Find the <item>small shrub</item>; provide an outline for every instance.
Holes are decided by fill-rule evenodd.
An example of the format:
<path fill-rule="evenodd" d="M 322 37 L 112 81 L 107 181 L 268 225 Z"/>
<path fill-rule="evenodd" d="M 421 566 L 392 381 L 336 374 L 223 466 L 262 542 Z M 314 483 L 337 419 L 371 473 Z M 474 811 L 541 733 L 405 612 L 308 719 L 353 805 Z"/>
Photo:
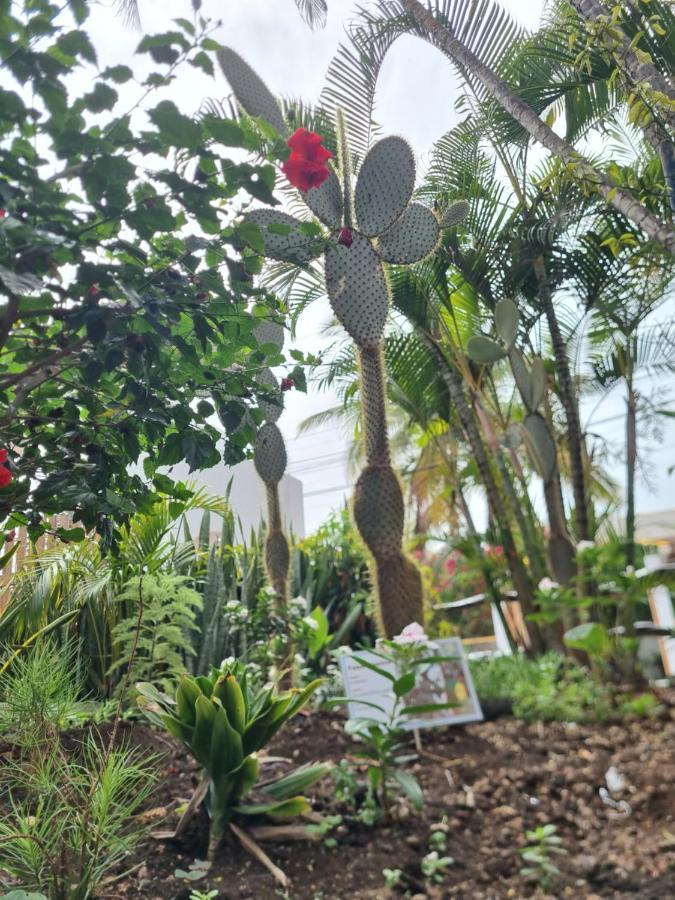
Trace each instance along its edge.
<path fill-rule="evenodd" d="M 30 757 L 4 767 L 0 779 L 0 787 L 7 798 L 9 810 L 0 821 L 0 869 L 19 881 L 25 889 L 42 891 L 52 900 L 83 900 L 91 896 L 106 874 L 126 858 L 141 836 L 141 828 L 132 824 L 134 815 L 147 799 L 154 785 L 154 775 L 150 760 L 129 749 L 104 750 L 96 739 L 91 737 L 83 744 L 81 753 L 67 758 L 58 743 L 52 744 L 47 752 L 32 753 Z"/>

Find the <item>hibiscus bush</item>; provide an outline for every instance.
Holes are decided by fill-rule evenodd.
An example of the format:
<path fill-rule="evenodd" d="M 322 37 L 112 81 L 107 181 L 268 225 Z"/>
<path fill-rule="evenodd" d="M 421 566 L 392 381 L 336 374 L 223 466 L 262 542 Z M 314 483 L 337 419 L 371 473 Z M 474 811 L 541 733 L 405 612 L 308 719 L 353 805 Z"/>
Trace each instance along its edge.
<path fill-rule="evenodd" d="M 239 210 L 254 199 L 273 204 L 274 163 L 289 151 L 268 127 L 263 134 L 254 122 L 226 120 L 214 105 L 186 116 L 168 97 L 182 66 L 215 76 L 212 53 L 218 49 L 207 20 L 178 20 L 174 31 L 143 37 L 138 46 L 138 74 L 125 64 L 101 69 L 85 27 L 91 6 L 79 0 L 59 9 L 46 0 L 36 0 L 26 7 L 0 10 L 0 47 L 5 75 L 0 93 L 0 466 L 0 526 L 27 525 L 32 539 L 48 528 L 48 516 L 69 510 L 80 527 L 59 530 L 63 540 L 76 539 L 95 528 L 107 546 L 114 545 L 118 526 L 138 509 L 146 509 L 160 491 L 181 498 L 186 492 L 157 470 L 185 459 L 193 470 L 243 458 L 261 417 L 256 408 L 258 372 L 283 360 L 274 346 L 258 346 L 253 333 L 257 321 L 278 317 L 279 303 L 251 279 L 261 265 L 258 230 L 240 222 Z M 234 162 L 230 147 L 256 152 L 255 164 Z M 300 364 L 290 373 L 295 387 L 304 387 Z M 145 478 L 129 467 L 142 458 Z"/>

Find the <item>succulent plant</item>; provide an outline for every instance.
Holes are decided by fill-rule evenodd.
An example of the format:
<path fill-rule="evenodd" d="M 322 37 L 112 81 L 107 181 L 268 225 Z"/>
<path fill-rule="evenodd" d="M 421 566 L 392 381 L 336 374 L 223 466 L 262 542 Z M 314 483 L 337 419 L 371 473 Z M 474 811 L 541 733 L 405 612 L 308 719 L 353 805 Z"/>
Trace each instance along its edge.
<path fill-rule="evenodd" d="M 269 741 L 279 728 L 302 708 L 321 683 L 321 678 L 314 681 L 301 690 L 293 689 L 282 693 L 266 688 L 256 689 L 250 684 L 245 664 L 235 663 L 211 670 L 209 676 L 183 677 L 177 689 L 175 701 L 148 683 L 137 683 L 139 705 L 153 723 L 168 730 L 171 735 L 183 743 L 201 766 L 208 782 L 207 809 L 211 820 L 209 853 L 212 857 L 228 824 L 235 815 L 265 815 L 275 818 L 286 818 L 306 812 L 310 805 L 300 794 L 325 774 L 329 767 L 322 765 L 304 766 L 289 775 L 261 785 L 259 803 L 242 803 L 258 781 L 259 765 L 257 754 Z"/>
<path fill-rule="evenodd" d="M 434 251 L 440 239 L 441 228 L 456 225 L 468 213 L 468 205 L 458 202 L 444 212 L 442 226 L 433 210 L 411 200 L 415 181 L 415 162 L 412 150 L 403 138 L 391 135 L 375 143 L 366 155 L 354 182 L 351 170 L 351 158 L 341 114 L 337 114 L 336 129 L 338 148 L 337 170 L 331 169 L 324 183 L 301 194 L 309 208 L 326 228 L 321 241 L 293 217 L 271 208 L 249 212 L 248 220 L 260 226 L 266 257 L 302 265 L 317 257 L 323 248 L 326 289 L 334 314 L 358 347 L 367 464 L 357 483 L 353 507 L 355 522 L 374 560 L 377 590 L 376 612 L 382 632 L 391 638 L 411 622 L 423 620 L 422 587 L 419 571 L 403 554 L 404 506 L 402 491 L 390 460 L 385 405 L 385 385 L 382 346 L 390 298 L 384 263 L 403 265 L 419 261 Z M 249 116 L 262 117 L 284 136 L 288 130 L 279 104 L 250 67 L 230 49 L 218 54 L 219 61 L 240 106 Z M 261 448 L 259 455 L 266 467 L 273 451 Z"/>
<path fill-rule="evenodd" d="M 271 369 L 265 369 L 258 376 L 258 381 L 270 389 L 265 397 L 259 396 L 258 401 L 266 420 L 257 433 L 254 449 L 254 466 L 266 489 L 267 527 L 265 542 L 265 565 L 268 577 L 280 606 L 285 606 L 287 599 L 287 587 L 290 559 L 290 552 L 287 539 L 283 531 L 278 485 L 285 472 L 287 461 L 286 450 L 282 434 L 275 423 L 283 410 L 283 392 Z M 254 333 L 259 345 L 273 344 L 281 350 L 284 340 L 284 329 L 276 323 L 265 321 L 256 326 Z"/>
<path fill-rule="evenodd" d="M 494 327 L 499 340 L 483 335 L 472 336 L 467 343 L 467 351 L 474 361 L 488 365 L 507 357 L 527 415 L 520 428 L 520 438 L 524 443 L 533 467 L 543 481 L 550 533 L 547 545 L 547 553 L 550 570 L 557 581 L 563 584 L 568 584 L 575 572 L 575 550 L 567 530 L 557 476 L 557 450 L 551 427 L 545 417 L 538 411 L 546 395 L 547 377 L 543 360 L 539 357 L 534 358 L 529 367 L 522 354 L 515 346 L 520 319 L 516 304 L 508 298 L 504 298 L 496 304 L 494 312 Z"/>

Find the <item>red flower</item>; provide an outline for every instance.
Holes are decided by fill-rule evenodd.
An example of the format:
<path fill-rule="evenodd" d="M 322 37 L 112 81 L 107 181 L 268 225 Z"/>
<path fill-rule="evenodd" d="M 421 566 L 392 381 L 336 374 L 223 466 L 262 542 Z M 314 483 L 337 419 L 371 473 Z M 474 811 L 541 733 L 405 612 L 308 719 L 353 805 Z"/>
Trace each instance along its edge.
<path fill-rule="evenodd" d="M 0 207 L 0 218 L 2 218 L 6 217 L 7 213 L 5 209 L 1 209 Z"/>
<path fill-rule="evenodd" d="M 11 543 L 15 540 L 16 536 L 16 531 L 17 530 L 14 529 L 7 531 L 4 536 L 5 538 L 5 542 L 7 543 Z"/>
<path fill-rule="evenodd" d="M 322 137 L 318 134 L 307 130 L 301 127 L 297 129 L 287 142 L 293 154 L 296 154 L 310 162 L 322 164 L 332 157 L 332 153 L 322 146 Z"/>
<path fill-rule="evenodd" d="M 346 246 L 348 248 L 352 246 L 353 240 L 353 234 L 350 228 L 342 228 L 339 233 L 337 241 L 340 245 Z"/>
<path fill-rule="evenodd" d="M 291 377 L 286 377 L 281 380 L 280 386 L 282 391 L 286 391 L 290 390 L 294 388 L 294 381 Z"/>
<path fill-rule="evenodd" d="M 329 177 L 329 170 L 325 164 L 332 155 L 322 144 L 322 137 L 315 133 L 299 127 L 287 142 L 292 152 L 290 158 L 280 167 L 288 179 L 295 187 L 304 192 L 319 186 Z"/>
<path fill-rule="evenodd" d="M 12 474 L 7 464 L 8 462 L 8 454 L 6 449 L 0 449 L 0 488 L 3 488 L 7 486 L 12 482 L 13 478 Z"/>

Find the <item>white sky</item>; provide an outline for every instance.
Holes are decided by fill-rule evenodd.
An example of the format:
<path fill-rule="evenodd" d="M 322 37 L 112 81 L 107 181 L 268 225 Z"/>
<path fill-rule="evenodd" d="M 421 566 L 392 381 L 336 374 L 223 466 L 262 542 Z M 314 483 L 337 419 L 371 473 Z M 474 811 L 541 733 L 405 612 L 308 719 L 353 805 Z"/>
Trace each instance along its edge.
<path fill-rule="evenodd" d="M 237 50 L 254 66 L 273 92 L 316 101 L 323 85 L 326 70 L 344 34 L 345 24 L 354 17 L 357 4 L 349 0 L 329 0 L 328 24 L 324 30 L 312 33 L 302 20 L 292 0 L 205 0 L 201 13 L 222 22 L 213 37 Z M 385 133 L 401 133 L 409 139 L 422 162 L 433 142 L 458 121 L 453 108 L 458 89 L 448 61 L 438 52 L 417 38 L 403 38 L 392 48 L 381 74 L 376 113 Z M 298 436 L 298 424 L 306 416 L 332 405 L 330 396 L 310 391 L 309 395 L 292 392 L 286 393 L 286 410 L 279 423 L 287 440 L 290 473 L 304 481 L 306 526 L 310 532 L 349 494 L 346 464 L 348 440 L 338 429 L 326 426 Z M 129 63 L 140 37 L 114 16 L 112 7 L 95 6 L 88 24 L 101 64 Z M 675 475 L 668 478 L 665 470 L 675 462 L 675 425 L 664 419 L 664 438 L 651 455 L 655 491 L 650 492 L 644 484 L 638 486 L 638 510 L 653 510 L 675 505 Z M 226 97 L 228 90 L 221 76 L 215 82 L 198 71 L 184 67 L 168 94 L 187 114 L 195 111 L 205 97 Z M 622 481 L 621 445 L 623 402 L 618 393 L 604 400 L 593 416 L 598 431 L 617 444 L 609 469 L 616 479 Z M 169 30 L 173 17 L 193 18 L 189 0 L 139 0 L 145 34 Z M 303 315 L 296 343 L 306 350 L 316 352 L 326 345 L 320 330 L 330 318 L 329 306 L 320 303 Z M 501 0 L 524 26 L 536 27 L 543 5 L 542 0 Z M 590 415 L 596 401 L 585 403 L 584 415 Z M 649 386 L 665 391 L 666 383 Z"/>

